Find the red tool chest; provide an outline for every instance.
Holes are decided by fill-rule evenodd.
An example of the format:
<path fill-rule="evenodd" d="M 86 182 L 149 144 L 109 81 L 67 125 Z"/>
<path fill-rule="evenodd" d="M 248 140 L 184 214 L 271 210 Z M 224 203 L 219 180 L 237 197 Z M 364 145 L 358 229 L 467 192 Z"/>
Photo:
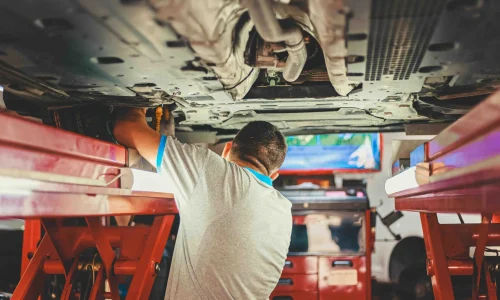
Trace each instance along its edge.
<path fill-rule="evenodd" d="M 322 198 L 318 200 L 319 191 L 315 189 L 313 197 L 307 197 L 308 192 L 303 190 L 290 192 L 282 191 L 283 195 L 291 201 L 294 221 L 289 255 L 285 263 L 280 280 L 270 297 L 271 300 L 303 300 L 336 299 L 371 299 L 371 255 L 374 240 L 373 225 L 371 221 L 372 214 L 364 194 L 355 193 L 349 196 L 345 192 L 343 197 L 335 192 L 335 199 Z"/>

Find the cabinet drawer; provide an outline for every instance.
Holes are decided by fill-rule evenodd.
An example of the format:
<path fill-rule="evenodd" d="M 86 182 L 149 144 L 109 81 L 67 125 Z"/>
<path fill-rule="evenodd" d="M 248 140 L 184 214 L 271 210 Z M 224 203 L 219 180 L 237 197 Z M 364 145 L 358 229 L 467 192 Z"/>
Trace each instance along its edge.
<path fill-rule="evenodd" d="M 283 275 L 288 274 L 318 274 L 318 257 L 312 256 L 289 256 L 286 260 L 285 265 L 282 272 Z"/>
<path fill-rule="evenodd" d="M 349 257 L 321 257 L 319 261 L 319 274 L 318 285 L 321 299 L 367 299 L 367 295 L 370 289 L 371 277 L 369 273 L 367 273 L 366 257 L 362 256 L 353 256 Z"/>
<path fill-rule="evenodd" d="M 277 292 L 305 291 L 318 291 L 318 277 L 315 273 L 311 275 L 282 275 L 274 291 Z"/>
<path fill-rule="evenodd" d="M 269 299 L 272 300 L 318 300 L 318 292 L 273 292 L 270 297 Z"/>

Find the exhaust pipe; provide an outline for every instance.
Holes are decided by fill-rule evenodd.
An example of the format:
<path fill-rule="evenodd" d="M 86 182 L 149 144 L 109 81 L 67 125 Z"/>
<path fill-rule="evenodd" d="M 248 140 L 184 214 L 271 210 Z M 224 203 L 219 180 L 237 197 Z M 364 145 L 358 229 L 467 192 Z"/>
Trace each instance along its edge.
<path fill-rule="evenodd" d="M 346 23 L 346 15 L 343 0 L 309 0 L 309 12 L 310 18 L 314 25 L 318 35 L 321 47 L 323 51 L 329 78 L 331 83 L 335 89 L 341 96 L 345 96 L 352 91 L 354 87 L 350 85 L 347 76 L 347 68 L 345 60 L 347 56 L 347 51 L 345 43 L 344 34 Z"/>
<path fill-rule="evenodd" d="M 283 71 L 283 78 L 289 82 L 293 82 L 299 77 L 306 62 L 307 56 L 307 52 L 301 30 L 299 27 L 295 27 L 288 29 L 283 29 L 280 25 L 275 15 L 271 0 L 245 0 L 241 3 L 248 9 L 249 14 L 255 25 L 256 30 L 263 39 L 268 42 L 285 42 L 287 51 L 289 55 L 287 59 L 285 67 Z"/>

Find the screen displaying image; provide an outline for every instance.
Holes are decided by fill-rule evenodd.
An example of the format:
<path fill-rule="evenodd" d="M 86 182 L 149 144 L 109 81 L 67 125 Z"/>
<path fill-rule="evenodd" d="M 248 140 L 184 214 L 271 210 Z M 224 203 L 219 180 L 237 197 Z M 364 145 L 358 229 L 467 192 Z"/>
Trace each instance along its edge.
<path fill-rule="evenodd" d="M 283 171 L 320 170 L 380 170 L 380 134 L 376 133 L 357 133 L 353 134 L 333 134 L 311 135 L 290 136 L 286 138 L 288 146 L 288 152 L 284 163 L 281 169 Z"/>

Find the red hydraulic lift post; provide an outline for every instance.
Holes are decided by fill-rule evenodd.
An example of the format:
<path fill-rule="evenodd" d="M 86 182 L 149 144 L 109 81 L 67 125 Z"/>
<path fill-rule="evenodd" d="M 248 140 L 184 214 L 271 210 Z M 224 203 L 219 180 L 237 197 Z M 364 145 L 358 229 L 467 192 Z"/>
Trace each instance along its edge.
<path fill-rule="evenodd" d="M 420 176 L 425 173 L 427 183 L 415 188 L 410 188 L 391 195 L 396 198 L 396 209 L 420 212 L 428 261 L 428 273 L 431 277 L 436 299 L 455 299 L 450 278 L 453 275 L 471 275 L 473 284 L 472 299 L 497 299 L 497 285 L 491 278 L 488 264 L 484 256 L 486 246 L 500 246 L 500 225 L 494 215 L 500 213 L 500 202 L 498 198 L 500 194 L 500 113 L 500 92 L 497 92 L 470 111 L 467 115 L 458 120 L 429 142 L 424 145 L 423 157 L 418 161 L 413 162 L 420 171 Z M 482 219 L 481 224 L 439 224 L 435 213 L 481 213 Z M 473 259 L 469 255 L 469 247 L 476 247 Z"/>
<path fill-rule="evenodd" d="M 23 274 L 27 267 L 31 258 L 33 255 L 41 238 L 41 222 L 35 218 L 30 220 L 25 220 L 23 236 L 22 253 L 21 274 Z"/>
<path fill-rule="evenodd" d="M 63 274 L 67 280 L 60 299 L 70 299 L 75 292 L 72 286 L 77 275 L 85 266 L 94 272 L 94 282 L 89 291 L 90 299 L 119 299 L 117 285 L 124 276 L 133 276 L 126 299 L 148 299 L 154 279 L 159 269 L 159 263 L 177 210 L 172 194 L 151 192 L 137 192 L 120 187 L 120 168 L 126 167 L 127 153 L 123 147 L 0 113 L 0 218 L 21 218 L 26 220 L 23 250 L 23 270 L 21 279 L 11 299 L 37 299 L 42 291 L 46 276 L 52 274 Z M 152 226 L 118 227 L 107 224 L 106 217 L 122 215 L 154 215 Z M 89 248 L 98 249 L 92 261 L 84 261 L 81 255 L 84 250 Z M 86 226 L 68 225 L 68 219 L 77 217 L 85 219 Z M 104 289 L 106 280 L 110 291 Z M 46 234 L 41 237 L 41 226 Z"/>

